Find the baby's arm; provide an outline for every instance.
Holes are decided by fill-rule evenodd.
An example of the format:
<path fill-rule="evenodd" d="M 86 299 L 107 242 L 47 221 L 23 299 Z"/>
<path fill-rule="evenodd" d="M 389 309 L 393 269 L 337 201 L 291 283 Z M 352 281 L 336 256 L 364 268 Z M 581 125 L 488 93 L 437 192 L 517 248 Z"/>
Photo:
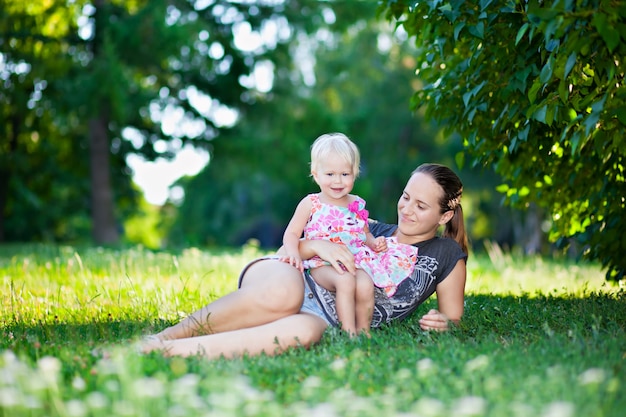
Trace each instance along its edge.
<path fill-rule="evenodd" d="M 387 246 L 387 242 L 384 236 L 374 237 L 370 231 L 367 222 L 364 228 L 364 231 L 366 235 L 366 242 L 365 242 L 368 247 L 376 252 L 383 252 L 387 251 L 388 247 Z"/>
<path fill-rule="evenodd" d="M 310 199 L 307 197 L 300 201 L 300 202 L 296 208 L 293 216 L 286 228 L 283 238 L 283 246 L 284 254 L 281 258 L 282 261 L 288 263 L 302 271 L 303 271 L 302 260 L 299 251 L 299 242 L 309 217 L 312 206 Z"/>

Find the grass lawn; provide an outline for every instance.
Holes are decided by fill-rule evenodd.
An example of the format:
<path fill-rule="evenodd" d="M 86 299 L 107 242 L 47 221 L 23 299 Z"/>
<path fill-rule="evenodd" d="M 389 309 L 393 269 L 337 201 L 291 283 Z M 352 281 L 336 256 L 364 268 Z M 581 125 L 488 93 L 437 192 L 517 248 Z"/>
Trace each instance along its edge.
<path fill-rule="evenodd" d="M 433 299 L 407 321 L 374 331 L 370 339 L 349 340 L 331 329 L 312 350 L 292 350 L 281 356 L 209 361 L 197 357 L 165 359 L 157 354 L 139 355 L 132 348 L 132 342 L 143 334 L 163 328 L 214 299 L 235 289 L 238 272 L 247 261 L 263 253 L 252 246 L 230 251 L 187 250 L 180 252 L 153 252 L 137 247 L 123 250 L 46 245 L 0 245 L 0 417 L 41 416 L 359 416 L 507 416 L 552 416 L 626 416 L 626 290 L 606 283 L 599 266 L 493 252 L 469 257 L 466 313 L 460 326 L 444 335 L 421 332 L 416 318 L 437 303 Z M 103 348 L 112 356 L 102 359 Z"/>

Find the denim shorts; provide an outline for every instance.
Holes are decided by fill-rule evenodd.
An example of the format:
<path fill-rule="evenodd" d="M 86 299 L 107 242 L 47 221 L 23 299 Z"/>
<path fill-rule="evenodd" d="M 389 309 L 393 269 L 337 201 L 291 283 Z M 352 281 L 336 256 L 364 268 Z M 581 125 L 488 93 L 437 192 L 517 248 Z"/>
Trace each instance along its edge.
<path fill-rule="evenodd" d="M 304 297 L 303 304 L 300 311 L 302 313 L 308 313 L 316 316 L 324 320 L 330 327 L 334 325 L 329 321 L 318 302 L 315 296 L 306 281 L 304 279 Z"/>

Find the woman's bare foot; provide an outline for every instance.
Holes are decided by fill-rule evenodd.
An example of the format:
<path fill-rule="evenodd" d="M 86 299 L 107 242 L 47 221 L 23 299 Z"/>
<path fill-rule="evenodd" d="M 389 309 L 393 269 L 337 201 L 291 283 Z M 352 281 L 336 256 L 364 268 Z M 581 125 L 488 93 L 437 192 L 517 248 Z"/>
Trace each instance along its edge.
<path fill-rule="evenodd" d="M 136 345 L 136 349 L 139 353 L 144 354 L 149 353 L 153 351 L 162 351 L 166 349 L 166 347 L 162 340 L 156 335 L 147 335 L 140 340 Z"/>

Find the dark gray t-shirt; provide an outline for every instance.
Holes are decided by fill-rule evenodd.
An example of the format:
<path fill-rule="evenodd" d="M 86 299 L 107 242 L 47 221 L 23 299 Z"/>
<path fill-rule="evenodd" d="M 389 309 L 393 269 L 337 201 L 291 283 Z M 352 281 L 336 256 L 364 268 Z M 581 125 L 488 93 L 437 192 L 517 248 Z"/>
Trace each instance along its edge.
<path fill-rule="evenodd" d="M 372 327 L 378 327 L 382 324 L 395 320 L 404 319 L 412 313 L 429 297 L 434 293 L 437 285 L 445 279 L 454 268 L 459 260 L 466 260 L 467 256 L 461 249 L 457 242 L 448 238 L 435 237 L 429 240 L 415 244 L 418 248 L 418 256 L 415 269 L 411 275 L 401 282 L 395 294 L 388 298 L 382 289 L 375 287 L 375 304 L 372 322 Z M 318 285 L 306 270 L 305 280 L 316 296 L 320 305 L 331 323 L 337 327 L 338 323 L 335 302 L 335 294 Z M 370 230 L 375 237 L 380 236 L 391 237 L 398 226 L 370 221 Z"/>

